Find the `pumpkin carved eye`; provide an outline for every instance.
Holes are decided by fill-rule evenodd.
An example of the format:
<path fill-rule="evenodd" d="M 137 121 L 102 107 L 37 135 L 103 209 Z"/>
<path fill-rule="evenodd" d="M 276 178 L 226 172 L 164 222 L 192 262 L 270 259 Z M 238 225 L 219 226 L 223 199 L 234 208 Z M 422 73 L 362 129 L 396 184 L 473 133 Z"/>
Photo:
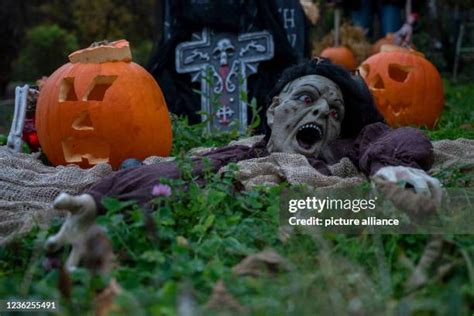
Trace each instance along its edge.
<path fill-rule="evenodd" d="M 90 86 L 83 98 L 83 101 L 103 101 L 106 91 L 110 88 L 112 84 L 117 78 L 117 76 L 97 76 L 93 81 Z"/>
<path fill-rule="evenodd" d="M 363 78 L 367 78 L 369 76 L 370 70 L 370 65 L 368 64 L 362 64 L 360 68 L 359 67 L 359 72 L 360 74 Z"/>
<path fill-rule="evenodd" d="M 61 82 L 60 86 L 59 97 L 59 102 L 72 101 L 76 101 L 78 100 L 74 89 L 74 78 L 72 77 L 65 77 Z"/>
<path fill-rule="evenodd" d="M 389 64 L 388 69 L 388 73 L 390 78 L 395 81 L 402 83 L 404 83 L 407 79 L 412 67 L 408 66 L 405 66 L 397 64 Z"/>

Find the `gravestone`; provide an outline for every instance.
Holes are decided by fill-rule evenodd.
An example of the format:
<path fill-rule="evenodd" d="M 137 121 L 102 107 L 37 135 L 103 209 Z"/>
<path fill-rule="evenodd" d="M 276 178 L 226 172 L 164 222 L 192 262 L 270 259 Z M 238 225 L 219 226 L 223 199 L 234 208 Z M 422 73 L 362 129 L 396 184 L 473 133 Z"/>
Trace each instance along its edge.
<path fill-rule="evenodd" d="M 229 131 L 236 124 L 240 132 L 245 132 L 248 121 L 247 78 L 251 75 L 256 73 L 259 62 L 273 58 L 274 48 L 272 35 L 266 31 L 240 34 L 226 33 L 215 33 L 206 27 L 201 34 L 194 34 L 192 41 L 179 44 L 176 49 L 175 64 L 177 73 L 191 73 L 192 81 L 201 83 L 201 102 L 202 120 L 207 122 L 207 130 Z"/>

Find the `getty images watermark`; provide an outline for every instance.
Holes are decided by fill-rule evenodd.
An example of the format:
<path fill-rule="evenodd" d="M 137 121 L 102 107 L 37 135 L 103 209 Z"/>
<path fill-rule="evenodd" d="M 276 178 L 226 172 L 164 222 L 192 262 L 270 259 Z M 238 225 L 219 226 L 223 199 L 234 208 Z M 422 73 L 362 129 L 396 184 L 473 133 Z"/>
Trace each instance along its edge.
<path fill-rule="evenodd" d="M 444 191 L 443 204 L 429 211 L 421 211 L 425 205 L 419 205 L 419 211 L 416 204 L 409 209 L 400 208 L 398 204 L 369 188 L 356 188 L 330 189 L 324 188 L 312 190 L 300 189 L 287 190 L 282 193 L 280 201 L 280 224 L 284 226 L 301 227 L 305 229 L 337 233 L 375 233 L 390 234 L 394 233 L 401 234 L 433 234 L 437 233 L 462 234 L 469 234 L 474 233 L 474 189 L 448 189 Z"/>
<path fill-rule="evenodd" d="M 288 211 L 291 213 L 296 213 L 303 210 L 312 211 L 320 214 L 324 211 L 349 211 L 355 213 L 366 210 L 375 210 L 377 197 L 370 199 L 334 199 L 327 197 L 323 199 L 318 198 L 314 197 L 306 197 L 306 199 L 291 199 L 288 203 Z M 374 216 L 370 216 L 362 219 L 356 218 L 340 216 L 322 217 L 312 216 L 308 218 L 299 218 L 296 216 L 291 216 L 287 222 L 291 225 L 314 225 L 326 227 L 335 226 L 349 226 L 353 225 L 358 226 L 379 226 L 383 225 L 388 226 L 399 225 L 399 218 L 378 218 Z"/>

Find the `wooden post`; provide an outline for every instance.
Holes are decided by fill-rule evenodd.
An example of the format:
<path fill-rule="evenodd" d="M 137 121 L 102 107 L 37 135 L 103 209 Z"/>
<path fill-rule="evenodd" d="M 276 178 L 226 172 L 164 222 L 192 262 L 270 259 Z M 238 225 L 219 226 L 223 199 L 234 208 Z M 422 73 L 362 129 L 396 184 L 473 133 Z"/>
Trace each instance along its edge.
<path fill-rule="evenodd" d="M 336 6 L 335 8 L 334 23 L 334 27 L 335 37 L 334 46 L 337 47 L 340 45 L 340 27 L 341 11 L 340 7 Z"/>
<path fill-rule="evenodd" d="M 406 20 L 407 22 L 408 18 L 412 12 L 412 1 L 410 0 L 406 0 L 405 12 Z"/>

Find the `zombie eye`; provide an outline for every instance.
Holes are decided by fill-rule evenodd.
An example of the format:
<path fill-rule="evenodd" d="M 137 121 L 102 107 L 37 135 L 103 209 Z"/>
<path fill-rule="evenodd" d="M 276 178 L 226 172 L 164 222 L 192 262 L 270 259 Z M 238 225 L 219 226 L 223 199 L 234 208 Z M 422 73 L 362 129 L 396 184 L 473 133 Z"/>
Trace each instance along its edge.
<path fill-rule="evenodd" d="M 303 102 L 308 105 L 313 103 L 314 101 L 314 99 L 310 96 L 305 94 L 303 95 L 302 95 L 297 99 Z"/>
<path fill-rule="evenodd" d="M 329 114 L 330 114 L 330 116 L 337 120 L 339 119 L 339 115 L 337 111 L 335 110 L 331 110 Z"/>

